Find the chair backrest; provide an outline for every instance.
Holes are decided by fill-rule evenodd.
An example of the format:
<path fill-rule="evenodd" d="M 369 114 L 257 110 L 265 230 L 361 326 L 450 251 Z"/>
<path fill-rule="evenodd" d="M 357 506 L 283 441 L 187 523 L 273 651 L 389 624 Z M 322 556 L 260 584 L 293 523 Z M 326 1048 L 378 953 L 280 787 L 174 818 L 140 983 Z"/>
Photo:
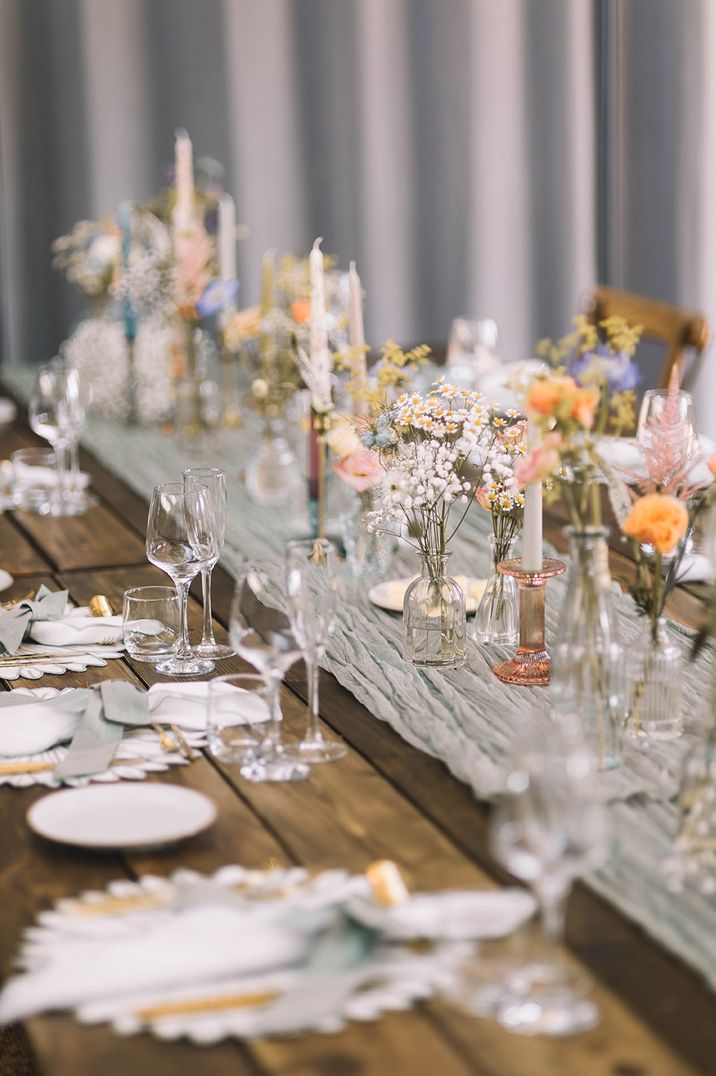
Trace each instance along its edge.
<path fill-rule="evenodd" d="M 643 337 L 666 345 L 667 353 L 659 375 L 657 388 L 667 388 L 673 367 L 678 365 L 680 381 L 683 377 L 685 350 L 692 349 L 698 357 L 709 341 L 710 331 L 707 319 L 699 313 L 636 294 L 597 284 L 589 297 L 586 312 L 595 324 L 607 317 L 614 316 L 624 317 L 631 325 L 643 325 Z"/>

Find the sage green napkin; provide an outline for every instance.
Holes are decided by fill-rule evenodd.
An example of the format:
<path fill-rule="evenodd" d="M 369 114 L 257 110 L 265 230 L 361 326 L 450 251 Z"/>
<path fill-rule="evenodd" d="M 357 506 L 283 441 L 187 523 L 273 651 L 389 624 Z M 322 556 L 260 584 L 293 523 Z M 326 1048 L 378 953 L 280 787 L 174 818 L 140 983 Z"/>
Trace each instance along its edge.
<path fill-rule="evenodd" d="M 67 605 L 68 591 L 52 592 L 43 585 L 38 589 L 35 599 L 24 600 L 11 610 L 0 610 L 0 648 L 4 654 L 12 655 L 17 652 L 31 623 L 37 620 L 59 620 L 63 617 Z"/>
<path fill-rule="evenodd" d="M 105 681 L 92 691 L 86 710 L 78 725 L 65 757 L 54 770 L 54 776 L 61 780 L 104 772 L 110 765 L 122 738 L 125 725 L 135 726 L 148 724 L 148 705 L 145 691 L 123 681 Z"/>

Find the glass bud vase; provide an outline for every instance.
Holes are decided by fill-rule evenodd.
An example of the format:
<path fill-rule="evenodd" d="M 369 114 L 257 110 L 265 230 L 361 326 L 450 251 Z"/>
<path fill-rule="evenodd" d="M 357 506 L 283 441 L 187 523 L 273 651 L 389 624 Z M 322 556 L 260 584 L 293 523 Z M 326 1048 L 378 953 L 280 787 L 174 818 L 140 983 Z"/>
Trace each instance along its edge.
<path fill-rule="evenodd" d="M 462 589 L 456 581 L 446 574 L 446 565 L 449 554 L 444 552 L 421 553 L 421 573 L 407 588 L 403 604 L 404 658 L 419 667 L 440 668 L 458 668 L 466 662 L 466 620 L 465 597 Z"/>
<path fill-rule="evenodd" d="M 260 441 L 256 452 L 247 465 L 246 470 L 246 486 L 250 495 L 255 502 L 262 505 L 275 506 L 287 503 L 297 487 L 298 479 L 298 463 L 292 447 L 286 435 L 286 424 L 283 416 L 273 415 L 264 415 Z"/>
<path fill-rule="evenodd" d="M 647 619 L 639 637 L 628 647 L 626 665 L 627 689 L 627 735 L 637 739 L 670 740 L 678 737 L 683 731 L 681 688 L 682 659 L 679 649 L 669 633 L 665 618 L 661 617 L 654 623 Z"/>
<path fill-rule="evenodd" d="M 354 492 L 349 504 L 340 516 L 340 529 L 346 557 L 346 561 L 355 589 L 370 587 L 375 581 L 385 576 L 397 546 L 397 539 L 392 535 L 370 530 L 368 514 L 375 506 L 374 494 L 372 490 L 361 492 Z"/>
<path fill-rule="evenodd" d="M 594 756 L 596 766 L 601 770 L 613 769 L 621 764 L 621 742 L 625 713 L 623 652 L 615 615 L 608 562 L 607 532 L 605 528 L 592 527 L 579 531 L 566 527 L 570 548 L 567 593 L 560 614 L 558 635 L 552 653 L 551 699 L 556 715 L 578 726 Z"/>
<path fill-rule="evenodd" d="M 489 540 L 492 553 L 492 568 L 486 587 L 476 612 L 471 631 L 471 638 L 476 642 L 482 644 L 497 644 L 509 646 L 517 644 L 519 640 L 519 591 L 515 577 L 503 575 L 497 571 L 497 565 L 502 561 L 513 557 L 517 538 L 507 542 L 500 542 L 495 535 L 490 535 Z"/>

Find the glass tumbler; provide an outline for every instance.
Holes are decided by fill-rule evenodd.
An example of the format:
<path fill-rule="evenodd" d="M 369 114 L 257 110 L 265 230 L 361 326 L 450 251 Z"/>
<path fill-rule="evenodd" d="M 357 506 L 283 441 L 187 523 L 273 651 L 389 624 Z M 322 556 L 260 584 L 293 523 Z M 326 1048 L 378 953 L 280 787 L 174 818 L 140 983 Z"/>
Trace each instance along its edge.
<path fill-rule="evenodd" d="M 173 655 L 177 648 L 180 636 L 180 604 L 176 589 L 168 586 L 152 585 L 129 589 L 123 595 L 123 641 L 128 653 L 135 661 L 156 662 Z"/>
<path fill-rule="evenodd" d="M 50 450 L 38 448 L 27 448 L 14 451 L 11 455 L 13 490 L 13 502 L 17 507 L 43 514 L 49 514 L 53 495 L 57 485 L 55 454 Z"/>

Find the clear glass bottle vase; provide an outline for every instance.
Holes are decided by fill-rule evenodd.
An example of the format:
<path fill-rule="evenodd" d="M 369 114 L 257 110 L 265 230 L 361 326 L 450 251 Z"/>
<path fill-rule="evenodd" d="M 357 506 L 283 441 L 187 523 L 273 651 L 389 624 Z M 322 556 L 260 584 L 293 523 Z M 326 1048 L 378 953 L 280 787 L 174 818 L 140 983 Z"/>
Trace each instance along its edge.
<path fill-rule="evenodd" d="M 466 662 L 466 620 L 465 597 L 462 589 L 456 581 L 446 574 L 447 552 L 420 553 L 421 573 L 407 588 L 403 603 L 404 657 L 417 666 L 435 668 L 458 668 Z"/>
<path fill-rule="evenodd" d="M 246 486 L 250 495 L 255 502 L 262 505 L 275 506 L 288 503 L 298 484 L 298 464 L 296 456 L 286 434 L 286 422 L 283 416 L 266 414 L 263 418 L 263 424 L 259 444 L 255 453 L 246 466 Z"/>
<path fill-rule="evenodd" d="M 628 736 L 638 739 L 669 740 L 677 738 L 683 730 L 681 687 L 682 659 L 679 649 L 669 632 L 665 618 L 659 617 L 654 623 L 647 619 L 639 636 L 628 648 L 626 663 L 627 693 L 627 717 L 626 732 Z"/>
<path fill-rule="evenodd" d="M 346 557 L 346 562 L 355 587 L 368 588 L 377 580 L 385 576 L 395 552 L 397 541 L 392 535 L 370 530 L 368 513 L 375 508 L 374 490 L 367 490 L 359 493 L 354 491 L 340 518 L 340 529 Z"/>
<path fill-rule="evenodd" d="M 579 531 L 569 527 L 565 530 L 570 546 L 567 591 L 560 614 L 558 634 L 552 653 L 551 700 L 557 716 L 577 725 L 593 753 L 596 766 L 601 770 L 613 769 L 621 764 L 621 743 L 625 713 L 624 678 L 624 657 L 614 609 L 608 560 L 607 529 L 598 527 L 589 527 Z"/>
<path fill-rule="evenodd" d="M 479 644 L 496 644 L 510 646 L 517 644 L 519 640 L 519 591 L 515 577 L 503 575 L 497 571 L 497 564 L 513 556 L 518 537 L 507 542 L 501 541 L 494 535 L 490 535 L 489 539 L 492 555 L 492 564 L 491 573 L 476 612 L 471 631 L 471 638 Z"/>

